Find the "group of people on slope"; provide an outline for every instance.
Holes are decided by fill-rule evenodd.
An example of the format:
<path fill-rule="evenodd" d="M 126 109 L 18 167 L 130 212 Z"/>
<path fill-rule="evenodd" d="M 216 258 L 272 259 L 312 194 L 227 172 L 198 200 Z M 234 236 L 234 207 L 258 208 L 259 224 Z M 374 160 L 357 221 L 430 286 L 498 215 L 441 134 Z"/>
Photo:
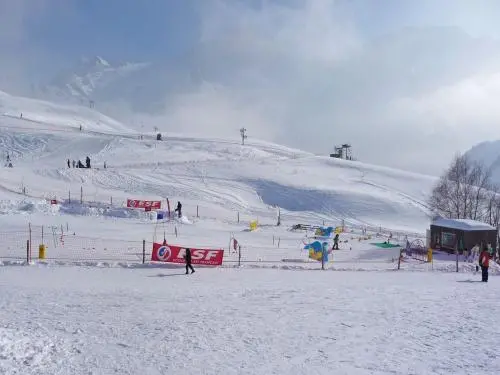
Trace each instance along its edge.
<path fill-rule="evenodd" d="M 76 162 L 74 159 L 71 163 L 70 159 L 67 159 L 67 167 L 69 168 L 73 167 L 74 168 L 91 168 L 91 162 L 89 156 L 87 156 L 85 161 L 85 165 L 79 160 Z"/>

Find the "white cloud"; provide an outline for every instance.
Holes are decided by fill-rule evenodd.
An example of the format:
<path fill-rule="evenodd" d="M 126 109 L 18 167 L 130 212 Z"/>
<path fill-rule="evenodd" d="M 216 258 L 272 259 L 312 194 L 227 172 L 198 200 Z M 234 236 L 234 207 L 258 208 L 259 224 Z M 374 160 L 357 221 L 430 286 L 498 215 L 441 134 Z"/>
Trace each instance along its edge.
<path fill-rule="evenodd" d="M 167 113 L 189 128 L 203 130 L 208 128 L 192 124 L 211 121 L 210 132 L 236 134 L 240 122 L 245 122 L 249 130 L 273 140 L 328 155 L 335 144 L 349 142 L 353 144 L 355 154 L 362 160 L 437 174 L 456 151 L 462 151 L 485 137 L 500 137 L 494 125 L 500 118 L 493 95 L 497 88 L 495 75 L 481 82 L 479 73 L 492 70 L 488 60 L 495 61 L 498 55 L 490 46 L 471 39 L 456 30 L 430 29 L 421 35 L 418 31 L 398 34 L 375 47 L 356 29 L 354 20 L 344 2 L 324 0 L 304 0 L 292 4 L 263 1 L 260 7 L 252 8 L 235 1 L 219 1 L 202 12 L 202 43 L 210 46 L 209 59 L 205 51 L 202 61 L 203 68 L 210 72 L 217 63 L 224 72 L 223 78 L 219 77 L 224 89 L 211 93 L 205 84 L 189 95 L 183 94 L 181 104 L 176 100 L 168 102 Z M 454 15 L 449 15 L 447 21 L 463 17 L 463 7 Z"/>
<path fill-rule="evenodd" d="M 335 144 L 348 142 L 353 145 L 355 156 L 362 160 L 438 174 L 453 154 L 487 138 L 498 138 L 500 78 L 498 43 L 490 40 L 474 40 L 456 30 L 428 29 L 424 32 L 406 30 L 373 42 L 370 33 L 380 19 L 389 22 L 388 29 L 409 25 L 453 25 L 482 34 L 500 30 L 495 21 L 478 23 L 478 16 L 495 13 L 498 3 L 480 0 L 480 8 L 474 1 L 437 2 L 430 0 L 410 3 L 388 0 L 388 6 L 367 6 L 367 2 L 354 0 L 265 0 L 250 2 L 235 0 L 198 1 L 201 32 L 199 45 L 194 46 L 189 67 L 178 67 L 174 74 L 196 74 L 199 82 L 168 94 L 162 116 L 129 115 L 137 122 L 147 123 L 149 130 L 155 125 L 165 130 L 195 132 L 215 136 L 238 136 L 239 127 L 246 126 L 250 137 L 260 137 L 323 154 L 331 152 Z M 26 23 L 45 17 L 55 5 L 71 8 L 73 1 L 55 0 L 0 0 L 0 45 L 12 47 L 26 42 Z M 10 61 L 11 69 L 1 71 L 0 76 L 23 78 L 23 58 L 14 54 L 3 61 Z M 121 113 L 129 113 L 122 102 L 117 107 Z"/>
<path fill-rule="evenodd" d="M 471 143 L 475 143 L 490 139 L 500 139 L 500 133 L 500 87 L 500 71 L 499 73 L 478 75 L 463 80 L 452 85 L 441 87 L 434 91 L 418 97 L 410 98 L 400 98 L 392 102 L 389 107 L 390 114 L 393 121 L 408 122 L 412 118 L 411 125 L 418 127 L 418 121 L 422 122 L 421 130 L 429 136 L 434 136 L 435 131 L 444 130 L 455 140 L 457 146 L 463 149 L 471 146 Z"/>

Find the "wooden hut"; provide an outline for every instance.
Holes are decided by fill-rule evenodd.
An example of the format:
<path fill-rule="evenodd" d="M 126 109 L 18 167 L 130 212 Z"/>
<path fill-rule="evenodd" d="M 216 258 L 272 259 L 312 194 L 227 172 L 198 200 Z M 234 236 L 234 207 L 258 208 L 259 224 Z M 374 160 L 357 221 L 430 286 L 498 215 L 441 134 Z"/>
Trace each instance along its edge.
<path fill-rule="evenodd" d="M 447 219 L 439 217 L 434 219 L 430 226 L 431 247 L 434 249 L 440 249 L 449 252 L 455 252 L 455 246 L 460 254 L 465 250 L 469 250 L 476 245 L 482 246 L 489 245 L 496 250 L 497 244 L 498 232 L 496 228 L 488 224 L 478 221 L 463 219 Z"/>

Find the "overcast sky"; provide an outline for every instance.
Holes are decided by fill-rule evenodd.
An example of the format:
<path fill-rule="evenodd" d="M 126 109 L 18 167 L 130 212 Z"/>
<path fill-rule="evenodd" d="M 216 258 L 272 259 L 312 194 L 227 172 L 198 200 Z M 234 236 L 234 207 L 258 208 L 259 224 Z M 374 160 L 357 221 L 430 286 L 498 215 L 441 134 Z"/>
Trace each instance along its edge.
<path fill-rule="evenodd" d="M 500 1 L 492 0 L 364 0 L 174 0 L 0 0 L 0 89 L 13 90 L 43 76 L 65 69 L 83 56 L 100 55 L 109 60 L 148 61 L 176 61 L 181 56 L 200 57 L 207 72 L 218 72 L 196 87 L 165 99 L 164 114 L 154 121 L 168 125 L 168 130 L 197 132 L 213 135 L 234 135 L 243 124 L 250 135 L 319 153 L 331 153 L 335 144 L 350 142 L 356 157 L 363 161 L 436 174 L 446 165 L 456 151 L 464 151 L 480 141 L 500 138 L 500 22 Z"/>

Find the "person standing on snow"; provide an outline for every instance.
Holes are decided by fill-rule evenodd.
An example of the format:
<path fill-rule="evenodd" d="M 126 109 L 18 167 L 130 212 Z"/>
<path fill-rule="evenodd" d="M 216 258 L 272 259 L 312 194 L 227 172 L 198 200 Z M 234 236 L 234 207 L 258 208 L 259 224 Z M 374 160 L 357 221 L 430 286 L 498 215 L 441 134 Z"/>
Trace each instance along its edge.
<path fill-rule="evenodd" d="M 334 238 L 334 244 L 332 248 L 332 250 L 339 250 L 339 243 L 338 245 L 339 239 L 339 235 L 337 232 Z"/>
<path fill-rule="evenodd" d="M 179 200 L 177 206 L 177 207 L 174 211 L 174 212 L 178 212 L 178 218 L 181 218 L 182 216 L 182 205 Z"/>
<path fill-rule="evenodd" d="M 189 248 L 186 248 L 184 258 L 186 262 L 186 274 L 190 273 L 189 272 L 189 269 L 191 269 L 191 273 L 194 273 L 195 271 L 191 264 L 192 260 L 191 251 Z"/>
<path fill-rule="evenodd" d="M 67 159 L 67 164 L 68 168 L 71 168 L 70 159 Z"/>
<path fill-rule="evenodd" d="M 488 282 L 488 272 L 490 255 L 487 247 L 485 246 L 479 257 L 479 264 L 481 268 L 482 272 L 482 282 Z"/>

